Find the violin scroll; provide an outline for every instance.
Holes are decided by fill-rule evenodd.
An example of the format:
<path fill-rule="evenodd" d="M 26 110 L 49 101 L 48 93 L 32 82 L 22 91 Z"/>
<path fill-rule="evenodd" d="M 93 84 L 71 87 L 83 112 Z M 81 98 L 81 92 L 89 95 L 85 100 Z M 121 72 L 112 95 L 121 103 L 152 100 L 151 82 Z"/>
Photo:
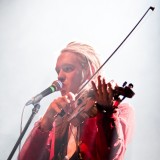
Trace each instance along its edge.
<path fill-rule="evenodd" d="M 132 98 L 135 94 L 132 89 L 133 88 L 133 84 L 131 83 L 127 86 L 126 87 L 127 83 L 126 81 L 125 81 L 122 86 L 123 87 L 116 86 L 114 90 L 114 99 L 116 100 L 120 100 L 120 97 L 121 96 L 123 96 L 123 99 L 122 99 L 121 98 L 121 102 L 124 98 L 128 97 L 126 98 Z"/>

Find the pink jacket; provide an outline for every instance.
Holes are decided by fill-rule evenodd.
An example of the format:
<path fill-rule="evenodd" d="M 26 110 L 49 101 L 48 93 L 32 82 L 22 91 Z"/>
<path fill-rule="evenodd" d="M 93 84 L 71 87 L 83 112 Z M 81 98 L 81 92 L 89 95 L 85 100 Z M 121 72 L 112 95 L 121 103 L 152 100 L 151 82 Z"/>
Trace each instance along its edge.
<path fill-rule="evenodd" d="M 80 138 L 80 145 L 79 147 L 81 155 L 84 160 L 123 160 L 126 149 L 128 143 L 131 139 L 133 133 L 134 125 L 134 111 L 132 107 L 127 104 L 120 104 L 118 108 L 119 108 L 118 112 L 118 116 L 113 115 L 106 115 L 102 113 L 97 114 L 97 116 L 93 118 L 90 118 L 85 121 L 81 127 Z M 55 160 L 55 148 L 58 147 L 63 148 L 62 142 L 66 139 L 57 138 L 58 134 L 56 134 L 56 129 L 54 126 L 51 132 L 42 132 L 39 128 L 39 122 L 37 122 L 34 127 L 23 146 L 19 156 L 21 158 L 18 160 Z M 63 129 L 67 130 L 67 125 L 64 125 Z M 65 144 L 64 142 L 64 149 L 67 143 L 67 139 Z M 75 159 L 70 158 L 73 160 L 77 160 L 77 158 Z M 62 160 L 65 158 L 58 158 Z"/>

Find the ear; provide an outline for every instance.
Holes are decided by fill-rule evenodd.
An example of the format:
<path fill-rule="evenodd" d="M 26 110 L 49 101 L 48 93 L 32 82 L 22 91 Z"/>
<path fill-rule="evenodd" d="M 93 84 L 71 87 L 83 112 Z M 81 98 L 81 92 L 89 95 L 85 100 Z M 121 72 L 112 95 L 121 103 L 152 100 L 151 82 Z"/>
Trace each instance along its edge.
<path fill-rule="evenodd" d="M 95 69 L 92 64 L 90 66 L 91 70 L 90 68 L 91 72 L 90 70 L 91 74 L 90 72 L 91 76 L 95 73 Z"/>
<path fill-rule="evenodd" d="M 89 63 L 88 71 L 89 71 L 87 79 L 88 78 L 89 79 L 95 72 L 95 67 L 91 64 L 93 63 Z"/>
<path fill-rule="evenodd" d="M 95 69 L 92 64 L 89 64 L 89 66 L 85 68 L 84 67 L 82 72 L 84 73 L 82 73 L 84 77 L 85 80 L 90 79 L 91 76 L 95 73 Z"/>

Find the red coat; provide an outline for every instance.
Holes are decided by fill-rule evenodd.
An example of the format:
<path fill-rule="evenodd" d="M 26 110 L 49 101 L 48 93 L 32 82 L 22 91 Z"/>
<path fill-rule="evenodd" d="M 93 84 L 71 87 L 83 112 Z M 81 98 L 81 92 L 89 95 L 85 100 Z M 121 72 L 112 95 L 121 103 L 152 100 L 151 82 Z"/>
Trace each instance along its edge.
<path fill-rule="evenodd" d="M 102 113 L 98 113 L 96 117 L 87 119 L 80 128 L 80 137 L 79 139 L 80 143 L 79 147 L 81 155 L 84 160 L 123 160 L 125 151 L 126 151 L 126 147 L 133 133 L 134 125 L 134 111 L 132 107 L 127 104 L 120 104 L 118 112 L 111 115 L 106 114 Z M 67 140 L 67 136 L 66 131 L 68 128 L 67 124 L 61 126 L 62 132 L 65 130 L 63 137 L 60 137 L 61 133 L 56 133 L 56 128 L 53 127 L 52 131 L 48 132 L 44 132 L 40 131 L 39 126 L 39 122 L 37 122 L 34 127 L 22 148 L 20 155 L 20 160 L 50 160 L 54 159 L 58 160 L 59 159 L 54 157 L 56 157 L 56 153 L 60 152 L 61 149 L 66 150 Z M 71 158 L 71 160 L 78 160 L 78 158 Z M 56 152 L 56 147 L 58 148 Z M 65 151 L 64 152 L 65 155 Z"/>

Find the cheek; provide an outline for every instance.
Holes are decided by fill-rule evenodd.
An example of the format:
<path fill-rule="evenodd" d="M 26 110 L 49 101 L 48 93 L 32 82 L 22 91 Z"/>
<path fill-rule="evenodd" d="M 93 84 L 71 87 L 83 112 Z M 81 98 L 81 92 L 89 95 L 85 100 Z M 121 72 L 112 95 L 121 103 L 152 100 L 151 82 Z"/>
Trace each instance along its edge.
<path fill-rule="evenodd" d="M 82 74 L 80 73 L 77 73 L 73 74 L 70 78 L 71 82 L 71 86 L 72 90 L 76 92 L 80 86 L 82 82 Z"/>

